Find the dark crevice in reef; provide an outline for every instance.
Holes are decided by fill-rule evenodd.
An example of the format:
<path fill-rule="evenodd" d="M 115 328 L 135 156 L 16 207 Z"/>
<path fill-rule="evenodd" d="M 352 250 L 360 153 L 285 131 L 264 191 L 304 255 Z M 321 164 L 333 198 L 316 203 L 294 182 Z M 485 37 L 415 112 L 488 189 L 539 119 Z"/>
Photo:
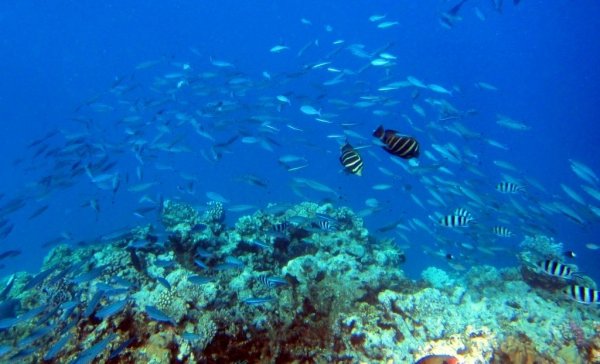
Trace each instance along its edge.
<path fill-rule="evenodd" d="M 330 319 L 328 315 L 317 312 L 315 308 L 308 300 L 304 300 L 303 305 L 304 314 L 297 317 L 288 327 L 272 326 L 267 330 L 250 330 L 242 323 L 238 324 L 239 331 L 236 335 L 232 336 L 221 333 L 217 334 L 212 341 L 205 349 L 203 353 L 207 363 L 243 362 L 254 363 L 287 363 L 291 362 L 306 363 L 318 363 L 314 357 L 314 353 L 320 349 L 326 349 L 334 346 Z M 336 347 L 343 348 L 339 340 Z"/>

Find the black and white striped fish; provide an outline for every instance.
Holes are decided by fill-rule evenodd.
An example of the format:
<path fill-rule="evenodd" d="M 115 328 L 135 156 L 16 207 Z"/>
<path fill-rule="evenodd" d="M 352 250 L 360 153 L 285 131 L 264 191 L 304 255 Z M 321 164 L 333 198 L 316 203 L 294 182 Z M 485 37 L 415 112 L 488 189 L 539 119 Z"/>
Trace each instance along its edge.
<path fill-rule="evenodd" d="M 316 217 L 323 220 L 327 220 L 331 222 L 336 222 L 337 220 L 333 217 L 327 214 L 323 213 L 316 213 Z"/>
<path fill-rule="evenodd" d="M 289 227 L 289 223 L 286 221 L 284 221 L 273 225 L 272 228 L 273 232 L 278 233 L 286 233 Z"/>
<path fill-rule="evenodd" d="M 374 136 L 382 141 L 384 145 L 383 149 L 389 153 L 404 159 L 409 159 L 419 157 L 419 143 L 414 137 L 399 134 L 396 130 L 385 130 L 383 126 L 379 126 L 373 133 Z"/>
<path fill-rule="evenodd" d="M 359 153 L 358 153 L 347 141 L 341 150 L 341 155 L 339 159 L 344 168 L 345 171 L 360 176 L 362 175 L 363 166 L 363 162 L 361 157 Z"/>
<path fill-rule="evenodd" d="M 543 261 L 538 262 L 537 266 L 546 274 L 552 276 L 561 278 L 570 279 L 574 273 L 573 269 L 569 266 L 559 262 L 555 260 L 548 259 Z"/>
<path fill-rule="evenodd" d="M 452 215 L 449 215 L 442 217 L 439 222 L 441 226 L 450 227 L 465 227 L 469 226 L 470 223 L 473 222 L 473 218 L 470 216 Z"/>
<path fill-rule="evenodd" d="M 258 277 L 258 281 L 264 285 L 269 288 L 276 288 L 289 285 L 289 283 L 285 278 L 274 276 L 264 276 L 264 275 Z"/>
<path fill-rule="evenodd" d="M 492 232 L 499 237 L 508 238 L 512 236 L 512 232 L 507 228 L 502 226 L 495 226 L 492 228 Z"/>
<path fill-rule="evenodd" d="M 316 222 L 316 223 L 319 228 L 320 229 L 326 231 L 333 231 L 337 230 L 337 227 L 335 223 L 328 220 L 320 220 Z"/>
<path fill-rule="evenodd" d="M 600 292 L 594 289 L 577 285 L 571 285 L 566 287 L 564 291 L 565 294 L 572 299 L 580 303 L 589 304 L 596 303 L 600 303 Z"/>
<path fill-rule="evenodd" d="M 454 214 L 452 215 L 460 216 L 469 217 L 467 218 L 472 218 L 472 214 L 467 210 L 463 208 L 457 208 L 454 212 Z"/>
<path fill-rule="evenodd" d="M 501 182 L 496 185 L 496 188 L 499 192 L 504 193 L 516 193 L 523 192 L 525 191 L 525 187 L 514 183 L 512 182 Z"/>

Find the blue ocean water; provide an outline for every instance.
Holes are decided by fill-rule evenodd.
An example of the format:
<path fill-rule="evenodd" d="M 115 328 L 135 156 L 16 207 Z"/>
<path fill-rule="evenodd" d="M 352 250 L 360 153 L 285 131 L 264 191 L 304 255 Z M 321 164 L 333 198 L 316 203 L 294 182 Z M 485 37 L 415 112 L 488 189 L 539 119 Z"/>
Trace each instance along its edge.
<path fill-rule="evenodd" d="M 478 264 L 515 265 L 514 252 L 523 235 L 518 220 L 510 219 L 515 236 L 508 240 L 486 241 L 490 236 L 437 230 L 429 216 L 450 211 L 470 201 L 443 194 L 449 206 L 418 205 L 410 198 L 410 192 L 425 202 L 432 198 L 418 174 L 409 174 L 371 142 L 371 133 L 379 124 L 415 135 L 422 144 L 422 151 L 448 143 L 470 150 L 469 163 L 486 177 L 463 174 L 462 166 L 445 163 L 455 174 L 429 173 L 459 185 L 473 178 L 476 192 L 487 202 L 504 201 L 497 212 L 479 218 L 481 227 L 518 213 L 493 189 L 504 171 L 493 163 L 495 159 L 509 162 L 517 168 L 516 177 L 536 179 L 547 191 L 527 187 L 531 197 L 518 201 L 524 206 L 561 201 L 583 217 L 581 225 L 561 214 L 540 213 L 539 223 L 554 227 L 553 237 L 578 253 L 577 265 L 598 282 L 597 251 L 588 250 L 584 244 L 599 243 L 598 216 L 565 195 L 559 184 L 570 186 L 594 206 L 599 203 L 578 188 L 584 182 L 571 171 L 569 159 L 580 161 L 600 173 L 598 111 L 600 45 L 596 39 L 600 26 L 596 15 L 600 7 L 596 1 L 523 1 L 517 7 L 506 1 L 501 14 L 493 8 L 491 1 L 467 1 L 451 30 L 440 25 L 439 17 L 455 3 L 425 0 L 416 2 L 378 1 L 325 2 L 309 1 L 208 2 L 188 1 L 143 1 L 121 2 L 64 1 L 45 3 L 8 1 L 0 5 L 3 56 L 0 60 L 1 162 L 4 177 L 0 181 L 2 206 L 15 197 L 24 201 L 25 207 L 0 217 L 15 227 L 2 241 L 2 250 L 21 250 L 21 255 L 3 260 L 2 275 L 18 270 L 37 271 L 48 249 L 41 246 L 56 237 L 68 237 L 69 243 L 88 242 L 122 227 L 159 222 L 157 215 L 135 216 L 142 194 L 126 190 L 139 182 L 158 182 L 146 191 L 151 198 L 180 198 L 204 206 L 208 190 L 220 193 L 234 204 L 298 203 L 305 198 L 294 194 L 290 185 L 293 177 L 314 179 L 335 189 L 340 197 L 303 189 L 311 201 L 327 199 L 358 211 L 365 209 L 365 199 L 376 198 L 384 209 L 365 217 L 366 226 L 378 237 L 393 237 L 406 248 L 407 262 L 402 268 L 413 278 L 427 265 L 447 266 L 445 257 L 423 253 L 426 249 L 453 253 L 464 266 Z M 196 97 L 184 88 L 176 97 L 202 103 L 185 107 L 190 114 L 217 102 L 231 102 L 243 107 L 205 122 L 214 142 L 170 118 L 168 139 L 188 148 L 188 153 L 150 153 L 141 164 L 125 140 L 153 138 L 158 132 L 128 130 L 121 122 L 129 95 L 118 96 L 108 91 L 120 85 L 136 85 L 132 92 L 139 104 L 166 97 L 152 89 L 152 83 L 170 73 L 183 72 L 186 64 L 195 75 L 205 72 L 217 73 L 216 81 L 206 80 L 206 96 Z M 98 188 L 85 174 L 60 179 L 67 187 L 40 188 L 53 177 L 53 156 L 34 155 L 36 148 L 26 145 L 54 130 L 70 135 L 86 130 L 86 124 L 97 150 L 107 151 L 113 167 L 107 172 L 119 174 L 121 188 L 115 193 Z M 481 136 L 467 139 L 448 132 L 431 132 L 425 125 L 438 122 L 436 110 L 428 106 L 426 98 L 445 99 L 460 110 L 478 110 L 462 122 Z M 269 111 L 278 132 L 269 135 L 272 151 L 237 140 L 216 163 L 202 157 L 215 144 L 236 135 L 257 135 L 260 124 L 250 119 Z M 350 129 L 367 139 L 348 136 L 353 145 L 365 145 L 363 177 L 341 174 L 338 140 L 326 136 L 343 133 L 342 123 L 357 124 Z M 381 93 L 377 88 L 410 76 L 454 90 L 452 97 L 423 91 L 414 101 L 410 89 Z M 381 48 L 397 57 L 392 67 L 364 67 L 371 60 L 352 56 L 347 47 L 359 43 L 369 53 Z M 376 116 L 371 108 L 343 107 L 330 100 L 342 100 L 351 104 L 373 95 L 385 98 L 389 115 Z M 394 222 L 408 224 L 414 217 L 432 227 L 430 232 L 417 228 L 406 233 L 409 241 L 401 241 L 395 230 L 378 233 L 376 229 Z M 277 160 L 286 153 L 304 157 L 309 167 L 289 173 Z M 336 116 L 332 124 L 320 123 L 298 110 L 304 103 Z M 525 122 L 531 130 L 515 131 L 496 124 L 496 113 Z M 310 66 L 328 60 L 328 67 L 348 71 L 343 83 L 328 86 L 322 84 L 338 74 Z M 459 247 L 465 243 L 503 248 L 492 256 Z M 288 95 L 292 105 L 268 109 L 256 106 L 275 101 L 276 95 Z M 236 93 L 226 81 L 236 78 L 251 79 L 251 85 Z M 368 16 L 386 15 L 385 21 L 395 21 L 399 24 L 381 30 Z M 250 173 L 268 184 L 266 189 L 238 181 Z M 54 137 L 43 142 L 49 149 L 64 147 L 64 140 Z M 93 103 L 111 106 L 115 111 L 90 112 Z M 211 65 L 211 59 L 230 62 L 234 67 L 224 69 Z M 496 148 L 483 142 L 487 138 L 502 142 L 509 150 Z M 413 102 L 425 108 L 427 115 L 424 119 L 412 110 Z M 480 81 L 496 86 L 495 92 L 473 86 Z M 269 51 L 275 44 L 290 47 L 278 54 Z M 391 189 L 375 191 L 373 184 L 392 184 Z M 49 206 L 39 217 L 28 219 L 36 209 Z M 228 213 L 228 223 L 233 224 L 242 213 Z M 410 128 L 402 114 L 408 115 L 419 130 Z M 138 65 L 155 60 L 159 64 L 142 69 Z M 438 235 L 451 242 L 439 248 Z M 393 172 L 394 178 L 381 173 L 379 166 Z M 143 169 L 143 180 L 136 178 L 136 169 Z M 183 192 L 193 179 L 193 193 Z M 88 206 L 97 200 L 99 212 Z M 269 82 L 262 74 L 266 71 L 273 77 Z M 421 165 L 433 164 L 422 156 Z M 156 169 L 157 163 L 173 170 Z M 141 116 L 152 123 L 152 115 Z M 288 123 L 304 131 L 291 130 Z M 478 8 L 485 20 L 475 15 Z"/>

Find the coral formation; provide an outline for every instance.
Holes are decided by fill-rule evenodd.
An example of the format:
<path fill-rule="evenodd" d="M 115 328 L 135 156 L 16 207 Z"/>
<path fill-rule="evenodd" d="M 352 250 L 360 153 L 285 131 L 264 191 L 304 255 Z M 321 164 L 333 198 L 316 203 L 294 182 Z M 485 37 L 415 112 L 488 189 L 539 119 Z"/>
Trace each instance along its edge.
<path fill-rule="evenodd" d="M 169 236 L 156 235 L 149 226 L 120 233 L 112 242 L 76 248 L 58 246 L 50 252 L 39 275 L 16 274 L 7 298 L 8 319 L 0 319 L 0 358 L 7 361 L 40 362 L 45 355 L 68 363 L 88 352 L 100 361 L 125 362 L 369 362 L 410 363 L 428 355 L 451 355 L 466 363 L 573 363 L 598 361 L 600 350 L 599 315 L 587 306 L 563 299 L 560 292 L 542 287 L 532 289 L 521 273 L 530 267 L 497 269 L 490 266 L 475 266 L 456 277 L 435 266 L 424 270 L 421 281 L 407 280 L 402 271 L 403 253 L 389 240 L 376 241 L 350 209 L 305 202 L 294 206 L 271 205 L 251 215 L 241 217 L 231 229 L 225 226 L 222 204 L 214 203 L 202 214 L 182 202 L 165 201 L 162 219 Z M 560 247 L 548 238 L 526 238 L 522 258 L 533 261 Z M 540 273 L 530 270 L 532 277 Z"/>
<path fill-rule="evenodd" d="M 494 359 L 491 363 L 514 364 L 549 364 L 553 362 L 551 359 L 539 353 L 530 339 L 526 335 L 522 334 L 518 336 L 508 336 L 496 351 Z"/>
<path fill-rule="evenodd" d="M 444 270 L 434 267 L 429 267 L 424 270 L 421 274 L 422 279 L 428 283 L 433 287 L 439 289 L 450 286 L 454 285 L 455 281 L 449 277 L 449 276 Z"/>

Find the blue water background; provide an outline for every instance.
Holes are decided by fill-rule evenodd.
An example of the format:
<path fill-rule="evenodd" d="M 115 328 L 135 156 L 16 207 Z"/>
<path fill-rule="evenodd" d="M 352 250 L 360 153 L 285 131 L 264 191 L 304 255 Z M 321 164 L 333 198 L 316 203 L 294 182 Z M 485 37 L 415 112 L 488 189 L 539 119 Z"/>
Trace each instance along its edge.
<path fill-rule="evenodd" d="M 371 51 L 392 42 L 389 52 L 399 56 L 393 71 L 399 81 L 409 75 L 445 86 L 459 85 L 463 93 L 448 100 L 462 110 L 476 108 L 480 113 L 465 122 L 472 129 L 510 146 L 508 152 L 476 142 L 467 142 L 451 134 L 439 143 L 468 144 L 481 160 L 480 169 L 494 181 L 499 181 L 501 171 L 491 161 L 499 159 L 514 163 L 524 174 L 541 182 L 551 195 L 563 195 L 560 182 L 576 188 L 581 182 L 569 169 L 569 157 L 584 162 L 600 174 L 600 128 L 598 124 L 600 82 L 600 22 L 597 16 L 600 6 L 597 1 L 523 1 L 517 8 L 506 2 L 503 14 L 495 12 L 488 1 L 469 1 L 460 12 L 463 18 L 451 31 L 440 26 L 438 14 L 455 3 L 424 0 L 407 2 L 389 1 L 168 1 L 57 1 L 53 2 L 9 1 L 0 4 L 1 43 L 0 72 L 0 163 L 3 172 L 0 187 L 6 201 L 41 176 L 34 170 L 27 170 L 32 152 L 24 146 L 54 128 L 76 131 L 82 129 L 71 120 L 77 105 L 106 90 L 120 77 L 130 75 L 139 63 L 159 59 L 191 64 L 194 71 L 218 71 L 210 63 L 210 57 L 229 61 L 246 76 L 261 81 L 263 70 L 273 74 L 298 70 L 310 62 L 317 62 L 332 49 L 331 42 L 342 38 L 347 44 L 362 43 Z M 299 154 L 310 160 L 310 166 L 292 176 L 316 179 L 337 189 L 343 198 L 336 204 L 362 210 L 366 199 L 373 196 L 385 204 L 386 209 L 365 219 L 370 231 L 399 219 L 417 217 L 424 221 L 436 210 L 422 211 L 402 188 L 409 184 L 418 196 L 429 198 L 415 176 L 407 175 L 382 151 L 372 148 L 382 160 L 365 157 L 365 172 L 361 178 L 340 173 L 338 143 L 325 135 L 340 133 L 340 128 L 316 123 L 299 112 L 299 101 L 278 114 L 306 130 L 303 137 L 316 146 L 297 143 L 297 135 L 285 130 L 275 137 L 281 145 L 273 153 L 239 143 L 216 165 L 209 164 L 196 153 L 162 160 L 198 177 L 195 196 L 177 193 L 183 179 L 164 173 L 146 172 L 145 180 L 157 179 L 161 184 L 159 190 L 166 198 L 178 196 L 203 206 L 206 191 L 218 191 L 234 203 L 250 203 L 261 207 L 268 202 L 300 202 L 289 188 L 290 174 L 275 162 L 283 154 Z M 9 217 L 16 228 L 2 243 L 2 250 L 23 249 L 22 256 L 4 261 L 3 274 L 22 269 L 36 271 L 46 251 L 39 246 L 62 232 L 70 232 L 76 241 L 88 240 L 123 226 L 151 222 L 131 216 L 139 197 L 120 190 L 113 204 L 111 193 L 99 193 L 84 175 L 72 187 L 36 201 L 41 196 L 28 196 L 27 207 Z M 596 271 L 597 252 L 585 250 L 585 243 L 600 243 L 597 219 L 583 229 L 563 216 L 552 219 L 557 230 L 556 238 L 580 254 L 579 267 L 599 280 L 600 271 Z M 292 92 L 328 110 L 327 98 L 345 98 L 344 87 L 316 88 L 330 76 L 308 74 L 292 83 L 254 91 L 254 98 Z M 405 268 L 413 278 L 427 265 L 447 266 L 444 259 L 423 255 L 421 246 L 434 244 L 430 235 L 413 234 Z M 341 112 L 343 121 L 363 123 L 355 130 L 366 136 L 380 123 L 401 130 L 404 121 L 396 117 L 375 117 L 367 109 Z M 494 124 L 497 112 L 527 122 L 533 129 L 526 132 L 511 131 Z M 475 263 L 506 265 L 516 264 L 513 254 L 501 253 L 495 257 L 477 255 Z M 398 173 L 392 190 L 372 191 L 371 185 L 392 181 L 377 170 L 380 165 Z M 236 177 L 250 172 L 269 182 L 267 190 L 234 181 Z M 333 65 L 357 69 L 366 63 L 344 50 Z M 400 25 L 389 29 L 379 29 L 367 19 L 372 14 L 385 14 Z M 371 82 L 374 95 L 384 71 L 371 68 L 356 78 Z M 411 99 L 402 92 L 397 110 L 424 124 L 411 110 Z M 119 171 L 135 174 L 136 161 L 126 151 L 120 159 Z M 27 218 L 40 203 L 50 203 L 47 213 L 28 222 Z M 100 198 L 101 214 L 80 206 L 93 197 Z M 486 92 L 472 87 L 479 80 L 498 86 L 498 92 Z M 318 38 L 319 46 L 309 48 L 303 57 L 296 57 L 297 50 Z M 111 115 L 101 115 L 97 121 L 111 133 Z M 273 54 L 268 49 L 277 44 L 286 44 L 292 51 Z M 211 143 L 196 137 L 189 147 L 207 148 Z M 514 249 L 520 237 L 499 243 Z M 475 5 L 486 15 L 483 23 L 474 14 Z M 301 17 L 311 20 L 311 27 L 300 23 Z M 306 193 L 318 201 L 324 194 Z M 313 100 L 323 93 L 322 106 Z M 229 214 L 228 222 L 232 225 L 237 215 Z M 493 194 L 494 186 L 488 185 L 484 191 Z M 149 70 L 147 74 L 160 76 L 159 71 Z M 347 101 L 356 102 L 357 93 Z M 222 141 L 228 133 L 217 134 Z M 15 167 L 14 160 L 25 159 Z"/>

